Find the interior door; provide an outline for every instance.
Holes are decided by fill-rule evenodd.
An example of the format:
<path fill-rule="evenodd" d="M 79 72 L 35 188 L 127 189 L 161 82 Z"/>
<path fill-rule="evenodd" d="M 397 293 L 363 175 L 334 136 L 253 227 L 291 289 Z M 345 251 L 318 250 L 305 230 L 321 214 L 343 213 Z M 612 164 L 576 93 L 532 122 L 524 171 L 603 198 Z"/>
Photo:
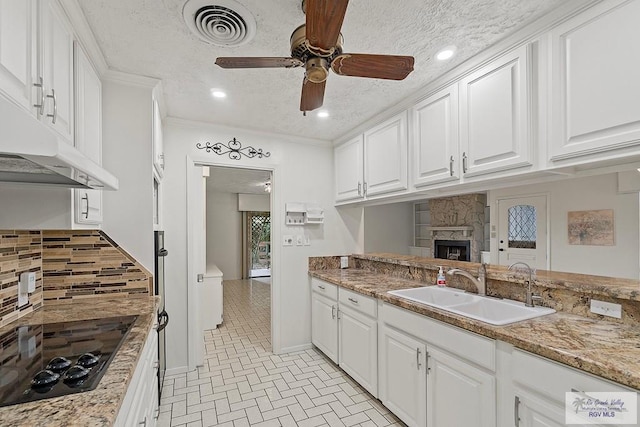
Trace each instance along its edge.
<path fill-rule="evenodd" d="M 548 269 L 548 244 L 547 199 L 547 195 L 538 195 L 513 198 L 497 199 L 498 221 L 498 239 L 499 265 L 509 265 L 518 261 L 527 263 L 531 268 Z"/>

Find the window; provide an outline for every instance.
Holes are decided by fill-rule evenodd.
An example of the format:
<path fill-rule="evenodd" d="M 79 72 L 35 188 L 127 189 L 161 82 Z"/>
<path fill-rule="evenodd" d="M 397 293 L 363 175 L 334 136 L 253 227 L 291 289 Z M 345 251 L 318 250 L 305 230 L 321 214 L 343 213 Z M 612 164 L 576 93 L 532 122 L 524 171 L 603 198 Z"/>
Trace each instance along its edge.
<path fill-rule="evenodd" d="M 536 236 L 537 232 L 536 225 L 536 207 L 529 205 L 519 205 L 508 208 L 508 248 L 536 249 Z"/>

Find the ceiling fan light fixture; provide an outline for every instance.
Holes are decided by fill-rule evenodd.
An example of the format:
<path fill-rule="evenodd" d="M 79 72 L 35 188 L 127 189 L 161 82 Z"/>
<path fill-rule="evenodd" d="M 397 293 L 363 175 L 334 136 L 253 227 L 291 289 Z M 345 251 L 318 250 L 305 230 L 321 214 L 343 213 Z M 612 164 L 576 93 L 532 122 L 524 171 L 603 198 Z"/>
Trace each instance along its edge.
<path fill-rule="evenodd" d="M 455 54 L 457 49 L 456 46 L 451 45 L 446 47 L 442 49 L 436 53 L 435 58 L 440 61 L 444 61 L 449 59 L 453 57 Z"/>
<path fill-rule="evenodd" d="M 308 80 L 313 83 L 320 83 L 324 82 L 327 78 L 329 73 L 329 66 L 327 60 L 323 58 L 316 57 L 308 60 L 305 65 L 306 71 L 305 75 Z"/>
<path fill-rule="evenodd" d="M 318 117 L 323 118 L 328 118 L 329 116 L 329 112 L 325 110 L 322 110 L 317 113 L 317 115 Z"/>

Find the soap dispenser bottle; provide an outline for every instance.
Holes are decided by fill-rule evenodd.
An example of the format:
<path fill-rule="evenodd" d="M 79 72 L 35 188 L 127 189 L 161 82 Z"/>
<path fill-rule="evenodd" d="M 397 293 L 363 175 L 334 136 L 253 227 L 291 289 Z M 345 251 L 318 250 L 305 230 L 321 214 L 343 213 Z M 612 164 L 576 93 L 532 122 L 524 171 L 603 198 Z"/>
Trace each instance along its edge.
<path fill-rule="evenodd" d="M 441 266 L 439 266 L 439 271 L 437 277 L 437 283 L 436 281 L 437 286 L 443 287 L 446 286 L 446 280 L 445 275 L 443 271 L 443 267 Z"/>

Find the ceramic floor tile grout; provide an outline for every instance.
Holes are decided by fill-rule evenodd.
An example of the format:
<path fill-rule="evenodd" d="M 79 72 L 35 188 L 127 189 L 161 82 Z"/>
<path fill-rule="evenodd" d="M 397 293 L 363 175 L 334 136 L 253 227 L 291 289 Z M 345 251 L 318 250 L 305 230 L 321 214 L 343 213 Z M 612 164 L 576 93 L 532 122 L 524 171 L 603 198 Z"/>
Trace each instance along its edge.
<path fill-rule="evenodd" d="M 384 426 L 405 426 L 381 404 L 315 348 L 279 355 L 271 354 L 270 309 L 270 279 L 224 281 L 224 322 L 217 329 L 205 331 L 205 350 L 204 365 L 189 373 L 165 376 L 158 427 L 216 426 L 220 427 L 263 426 L 336 426 L 354 425 L 384 427 Z"/>

